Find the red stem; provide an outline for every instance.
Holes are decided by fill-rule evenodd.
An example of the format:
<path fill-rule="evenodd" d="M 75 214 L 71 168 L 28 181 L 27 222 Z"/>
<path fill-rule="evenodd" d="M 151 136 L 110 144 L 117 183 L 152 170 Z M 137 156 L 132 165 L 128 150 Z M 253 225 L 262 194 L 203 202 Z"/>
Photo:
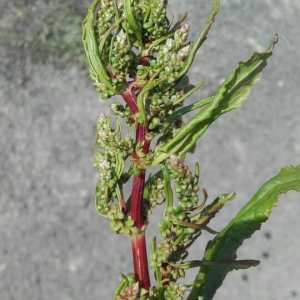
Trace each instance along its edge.
<path fill-rule="evenodd" d="M 144 126 L 139 123 L 137 123 L 136 132 L 136 142 L 141 142 L 145 140 L 146 131 Z"/>
<path fill-rule="evenodd" d="M 142 229 L 144 222 L 142 206 L 143 194 L 145 179 L 145 170 L 141 170 L 139 176 L 134 176 L 133 178 L 133 182 L 131 196 L 131 217 L 135 222 L 135 226 L 139 228 L 140 229 Z"/>
<path fill-rule="evenodd" d="M 149 290 L 150 286 L 150 281 L 148 264 L 147 255 L 146 242 L 144 233 L 137 235 L 132 235 L 131 240 L 133 258 L 134 270 L 135 275 L 136 279 L 139 283 L 139 287 L 144 289 Z M 145 181 L 145 177 L 146 173 L 145 169 L 141 169 L 139 175 L 133 177 L 133 182 L 131 194 L 130 216 L 135 223 L 135 226 L 140 229 L 144 229 L 145 223 L 143 212 L 143 194 Z M 144 142 L 143 149 L 143 153 L 147 154 L 149 150 L 150 145 L 150 141 L 146 137 L 146 128 L 141 124 L 137 122 L 136 131 L 136 142 Z M 127 104 L 131 109 L 134 114 L 138 113 L 138 110 L 136 102 L 136 96 L 134 90 L 129 87 L 122 95 Z M 135 159 L 139 160 L 139 157 L 135 157 Z"/>
<path fill-rule="evenodd" d="M 146 244 L 145 235 L 143 234 L 141 235 L 133 235 L 131 238 L 132 249 L 133 257 L 133 261 L 136 279 L 139 283 L 139 287 L 144 289 L 149 290 L 150 286 L 149 269 L 148 270 L 147 255 Z"/>
<path fill-rule="evenodd" d="M 132 91 L 132 87 L 128 87 L 128 88 L 124 93 L 123 91 L 122 96 L 126 103 L 129 107 L 133 113 L 134 114 L 138 113 L 138 108 L 136 102 L 136 96 L 134 92 Z"/>

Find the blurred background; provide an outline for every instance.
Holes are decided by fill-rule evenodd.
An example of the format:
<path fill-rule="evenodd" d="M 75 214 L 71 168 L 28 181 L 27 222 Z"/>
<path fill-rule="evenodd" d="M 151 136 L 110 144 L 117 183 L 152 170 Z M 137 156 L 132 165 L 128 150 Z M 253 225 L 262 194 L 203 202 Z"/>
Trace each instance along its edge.
<path fill-rule="evenodd" d="M 111 299 L 119 278 L 118 271 L 125 273 L 132 271 L 131 250 L 128 238 L 110 232 L 107 220 L 98 215 L 93 204 L 94 188 L 98 173 L 92 166 L 95 124 L 99 112 L 109 113 L 109 105 L 112 100 L 102 101 L 92 87 L 81 42 L 81 23 L 91 1 L 0 0 L 0 245 L 0 300 L 82 300 Z M 199 51 L 190 75 L 190 82 L 206 81 L 203 87 L 192 97 L 191 101 L 213 94 L 238 61 L 248 58 L 253 52 L 266 50 L 276 32 L 279 36 L 279 41 L 260 82 L 253 89 L 243 108 L 225 115 L 212 125 L 198 143 L 196 152 L 185 159 L 188 164 L 199 160 L 201 171 L 201 186 L 207 189 L 210 201 L 220 194 L 235 190 L 237 195 L 210 225 L 213 229 L 220 230 L 252 196 L 263 182 L 277 174 L 283 165 L 300 163 L 300 69 L 299 65 L 300 49 L 300 2 L 289 0 L 221 0 L 221 8 L 207 40 Z M 214 299 L 253 300 L 300 299 L 299 279 L 300 275 L 299 265 L 300 256 L 299 229 L 300 195 L 294 192 L 281 198 L 270 219 L 251 239 L 246 241 L 238 254 L 239 259 L 261 259 L 259 266 L 248 271 L 235 271 L 228 276 Z M 190 11 L 187 23 L 191 23 L 191 40 L 208 17 L 212 1 L 189 1 L 169 0 L 169 13 L 178 16 L 185 11 Z M 191 250 L 191 258 L 202 258 L 205 243 L 211 236 L 205 234 Z M 148 243 L 155 232 L 159 215 L 150 219 Z M 187 281 L 193 280 L 195 273 L 187 274 Z"/>

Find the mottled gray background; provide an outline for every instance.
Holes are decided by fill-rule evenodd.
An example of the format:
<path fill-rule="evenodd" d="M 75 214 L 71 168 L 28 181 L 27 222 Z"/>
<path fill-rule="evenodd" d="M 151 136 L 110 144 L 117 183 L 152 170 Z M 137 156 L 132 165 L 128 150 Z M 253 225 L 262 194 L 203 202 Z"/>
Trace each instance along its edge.
<path fill-rule="evenodd" d="M 87 73 L 80 39 L 81 31 L 80 24 L 90 1 L 0 0 L 0 150 L 0 300 L 82 300 L 111 299 L 118 277 L 118 271 L 132 271 L 129 240 L 110 232 L 107 221 L 96 214 L 93 204 L 93 192 L 98 173 L 92 168 L 95 121 L 100 111 L 108 112 L 108 102 L 102 102 L 94 91 Z M 279 42 L 260 83 L 256 85 L 244 107 L 220 118 L 199 141 L 195 156 L 186 158 L 188 162 L 199 160 L 201 168 L 201 185 L 207 189 L 210 201 L 219 194 L 235 190 L 238 196 L 234 202 L 230 202 L 211 227 L 218 230 L 229 221 L 254 193 L 263 182 L 276 174 L 283 165 L 300 163 L 300 130 L 299 61 L 300 53 L 299 20 L 300 2 L 289 0 L 222 0 L 219 14 L 207 40 L 199 52 L 194 66 L 190 73 L 193 83 L 205 79 L 205 85 L 193 99 L 198 99 L 213 93 L 239 60 L 245 59 L 255 51 L 265 50 L 275 33 L 279 33 Z M 299 276 L 299 262 L 300 194 L 292 193 L 283 197 L 268 222 L 239 251 L 239 259 L 252 258 L 261 260 L 260 266 L 249 271 L 237 271 L 230 274 L 215 299 L 276 300 L 300 299 Z M 169 0 L 169 11 L 177 15 L 186 10 L 190 11 L 188 22 L 192 23 L 192 38 L 204 23 L 212 1 L 189 1 Z M 191 257 L 201 258 L 207 234 L 192 250 Z M 153 218 L 149 231 L 153 234 L 158 218 Z M 194 275 L 189 275 L 187 280 L 192 280 Z"/>

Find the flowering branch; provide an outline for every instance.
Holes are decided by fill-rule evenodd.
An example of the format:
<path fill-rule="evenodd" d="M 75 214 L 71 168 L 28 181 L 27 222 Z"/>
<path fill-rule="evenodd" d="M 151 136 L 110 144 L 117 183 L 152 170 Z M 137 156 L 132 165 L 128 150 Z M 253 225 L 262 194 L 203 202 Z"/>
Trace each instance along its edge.
<path fill-rule="evenodd" d="M 264 53 L 256 53 L 246 61 L 238 64 L 221 85 L 215 94 L 187 106 L 183 106 L 185 99 L 201 87 L 203 82 L 195 85 L 187 84 L 188 80 L 187 73 L 199 48 L 205 41 L 219 8 L 219 0 L 212 0 L 211 12 L 203 28 L 199 33 L 195 41 L 188 41 L 189 25 L 183 23 L 188 13 L 184 13 L 173 26 L 166 13 L 167 0 L 94 0 L 83 23 L 83 42 L 95 88 L 106 99 L 119 94 L 125 102 L 111 104 L 111 111 L 116 117 L 116 127 L 111 126 L 109 117 L 102 114 L 98 117 L 95 147 L 95 165 L 99 170 L 99 179 L 96 186 L 95 203 L 97 211 L 110 220 L 110 227 L 117 233 L 130 236 L 133 258 L 134 274 L 121 275 L 121 282 L 115 292 L 114 299 L 182 299 L 188 287 L 194 287 L 188 299 L 196 299 L 206 289 L 201 287 L 201 281 L 209 268 L 220 266 L 232 269 L 245 268 L 257 265 L 257 261 L 245 260 L 237 261 L 233 258 L 217 261 L 208 260 L 186 261 L 189 249 L 201 234 L 203 230 L 214 234 L 218 234 L 207 225 L 226 203 L 236 197 L 234 192 L 220 195 L 211 204 L 204 206 L 208 197 L 205 189 L 203 189 L 203 198 L 199 203 L 199 165 L 196 164 L 193 172 L 184 162 L 185 155 L 213 122 L 224 113 L 240 107 L 249 94 L 251 87 L 258 81 L 277 40 L 277 35 Z M 151 286 L 149 274 L 145 234 L 149 216 L 157 204 L 164 204 L 163 218 L 158 225 L 161 241 L 152 240 L 152 253 L 149 259 L 149 265 L 154 270 L 157 286 Z M 185 277 L 185 270 L 200 266 L 204 270 L 191 285 L 176 283 L 179 278 Z M 132 187 L 130 195 L 124 195 L 122 186 L 132 177 Z M 124 136 L 120 128 L 125 124 L 133 129 L 133 134 Z M 195 109 L 196 113 L 188 122 L 183 122 L 182 116 Z M 145 174 L 152 166 L 159 166 L 160 170 L 153 174 Z"/>

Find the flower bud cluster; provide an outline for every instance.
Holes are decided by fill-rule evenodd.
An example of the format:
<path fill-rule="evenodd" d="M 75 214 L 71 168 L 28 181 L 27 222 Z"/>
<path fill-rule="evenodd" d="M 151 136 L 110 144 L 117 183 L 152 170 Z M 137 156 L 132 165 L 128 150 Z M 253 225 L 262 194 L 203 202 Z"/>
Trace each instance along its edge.
<path fill-rule="evenodd" d="M 188 36 L 188 26 L 183 25 L 175 31 L 174 37 L 167 39 L 165 44 L 161 45 L 160 46 L 159 50 L 157 55 L 155 68 L 159 69 L 163 68 L 160 73 L 160 77 L 167 77 L 167 82 L 172 83 L 176 81 L 180 77 L 180 72 L 184 65 L 184 60 L 189 53 L 190 47 L 186 40 Z"/>
<path fill-rule="evenodd" d="M 97 182 L 95 192 L 95 203 L 97 211 L 102 215 L 107 216 L 110 211 L 111 207 L 111 201 L 116 195 L 113 189 L 116 183 L 116 181 L 112 173 L 112 169 L 110 163 L 102 154 L 98 153 L 96 159 L 97 165 L 99 169 L 100 176 Z"/>
<path fill-rule="evenodd" d="M 137 282 L 132 285 L 125 288 L 124 289 L 121 294 L 116 297 L 115 299 L 118 300 L 134 300 L 138 299 L 139 289 L 139 283 Z"/>
<path fill-rule="evenodd" d="M 98 35 L 100 36 L 104 35 L 111 26 L 115 17 L 115 11 L 113 5 L 113 1 L 109 0 L 101 0 L 100 3 L 100 9 L 97 14 L 97 24 L 96 24 Z"/>
<path fill-rule="evenodd" d="M 148 10 L 150 5 L 151 11 L 148 18 L 146 22 L 143 23 L 143 28 L 147 33 L 147 37 L 148 41 L 151 41 L 160 37 L 166 33 L 168 29 L 168 25 L 166 21 L 166 5 L 164 0 L 154 0 L 150 1 L 142 1 L 145 2 L 149 2 L 148 6 L 142 5 Z"/>
<path fill-rule="evenodd" d="M 183 259 L 188 255 L 187 250 L 187 244 L 193 237 L 194 229 L 187 226 L 176 225 L 172 218 L 168 217 L 159 223 L 159 231 L 162 232 L 165 230 L 165 232 L 169 232 L 169 234 L 163 234 L 163 239 L 157 246 L 156 251 L 152 254 L 150 266 L 153 268 L 160 267 L 165 275 L 163 275 L 171 281 L 177 281 L 178 278 L 185 276 L 185 271 L 180 265 Z"/>
<path fill-rule="evenodd" d="M 137 65 L 136 70 L 136 79 L 139 83 L 140 86 L 145 86 L 153 74 L 152 69 L 151 62 L 154 62 L 155 65 L 155 60 L 151 60 L 150 63 L 150 65 L 143 65 L 141 64 Z"/>
<path fill-rule="evenodd" d="M 150 257 L 150 267 L 153 268 L 158 267 L 162 267 L 169 259 L 174 253 L 176 253 L 178 247 L 175 245 L 168 243 L 168 241 L 166 240 L 164 240 L 158 244 L 156 250 Z"/>
<path fill-rule="evenodd" d="M 138 63 L 138 56 L 133 49 L 134 47 L 140 51 L 145 50 L 145 45 L 149 45 L 156 39 L 160 38 L 168 32 L 168 26 L 167 22 L 165 4 L 163 0 L 153 0 L 155 1 L 143 0 L 137 1 L 131 7 L 131 12 L 126 11 L 124 1 L 100 0 L 100 9 L 97 14 L 97 19 L 96 28 L 98 43 L 101 47 L 99 47 L 99 53 L 104 64 L 111 73 L 112 82 L 116 87 L 117 91 L 127 79 L 127 75 L 131 76 L 135 76 Z M 97 82 L 97 89 L 101 92 L 107 91 L 104 86 Z M 122 18 L 124 18 L 118 26 L 114 25 Z M 132 13 L 134 20 L 129 16 Z"/>
<path fill-rule="evenodd" d="M 199 200 L 198 193 L 199 189 L 198 182 L 198 176 L 193 176 L 187 165 L 183 165 L 183 161 L 179 159 L 176 155 L 172 154 L 166 167 L 169 169 L 171 179 L 175 182 L 175 186 L 176 196 L 179 201 L 179 206 L 184 209 L 191 209 L 197 205 Z"/>
<path fill-rule="evenodd" d="M 128 74 L 128 70 L 130 66 L 136 64 L 136 56 L 131 50 L 131 46 L 127 41 L 126 35 L 122 28 L 116 35 L 113 44 L 113 50 L 111 54 L 110 60 L 111 62 L 111 66 L 116 78 L 120 77 L 123 78 Z"/>
<path fill-rule="evenodd" d="M 161 273 L 172 282 L 183 276 L 184 278 L 184 269 L 179 265 L 188 254 L 187 250 L 189 246 L 201 232 L 201 227 L 194 224 L 192 213 L 196 208 L 198 204 L 198 170 L 194 176 L 180 158 L 172 154 L 170 158 L 166 163 L 166 167 L 168 171 L 170 178 L 174 183 L 178 203 L 167 207 L 164 217 L 159 223 L 158 229 L 163 239 L 157 246 L 151 257 L 150 267 L 155 268 L 161 268 Z"/>
<path fill-rule="evenodd" d="M 189 25 L 181 24 L 182 20 L 170 29 L 169 21 L 166 15 L 166 8 L 167 2 L 164 0 L 142 0 L 136 1 L 129 9 L 123 0 L 116 1 L 106 0 L 100 0 L 100 10 L 99 10 L 96 17 L 96 34 L 99 56 L 109 77 L 109 84 L 96 76 L 91 72 L 97 90 L 102 93 L 102 97 L 105 99 L 115 94 L 119 94 L 127 88 L 129 78 L 133 78 L 141 91 L 151 78 L 156 77 L 156 80 L 161 80 L 169 84 L 170 89 L 181 75 L 180 74 L 190 50 L 190 45 L 187 41 L 189 33 Z M 162 85 L 159 90 L 165 90 Z"/>
<path fill-rule="evenodd" d="M 190 25 L 188 24 L 183 24 L 175 31 L 174 38 L 174 46 L 176 50 L 183 50 L 185 47 L 186 49 L 186 42 L 188 38 L 190 30 Z"/>
<path fill-rule="evenodd" d="M 189 211 L 185 210 L 179 205 L 175 205 L 168 208 L 168 216 L 161 220 L 159 224 L 159 231 L 162 236 L 166 238 L 172 237 L 172 239 L 176 244 L 180 243 L 184 243 L 190 240 L 192 235 L 196 230 L 193 228 L 186 226 L 183 222 L 187 223 L 190 222 Z"/>
<path fill-rule="evenodd" d="M 113 24 L 115 16 L 115 12 L 111 0 L 101 0 L 100 2 L 101 8 L 98 12 L 97 15 L 96 29 L 98 41 L 99 45 L 105 34 L 110 28 Z M 99 49 L 100 54 L 101 52 L 102 60 L 106 62 L 109 58 L 109 52 L 110 46 L 112 39 L 112 35 L 108 35 L 106 39 L 103 49 Z"/>
<path fill-rule="evenodd" d="M 190 51 L 190 45 L 186 42 L 189 31 L 189 25 L 183 25 L 174 31 L 174 36 L 167 39 L 157 47 L 156 52 L 153 51 L 153 57 L 149 59 L 149 65 L 137 65 L 137 75 L 136 79 L 143 87 L 151 78 L 156 76 L 156 82 L 162 82 L 148 91 L 145 103 L 145 108 L 147 117 L 148 129 L 154 135 L 164 132 L 163 121 L 182 105 L 183 99 L 185 99 L 183 90 L 179 88 L 175 88 L 176 82 L 182 75 L 181 72 L 185 63 L 185 59 L 188 55 Z"/>
<path fill-rule="evenodd" d="M 182 300 L 183 297 L 185 292 L 186 292 L 186 288 L 185 285 L 181 284 L 177 284 L 173 282 L 170 282 L 170 284 L 166 286 L 164 293 L 164 299 L 169 300 Z"/>
<path fill-rule="evenodd" d="M 135 278 L 135 275 L 131 273 L 126 274 L 128 275 L 121 274 L 121 281 L 117 288 L 116 287 L 115 295 L 114 299 L 119 300 L 136 300 L 138 296 L 139 290 L 139 285 Z"/>
<path fill-rule="evenodd" d="M 165 128 L 163 127 L 163 123 L 169 115 L 173 113 L 175 109 L 181 106 L 181 103 L 173 105 L 182 97 L 182 91 L 177 91 L 174 89 L 167 89 L 165 92 L 161 85 L 159 87 L 152 90 L 148 97 L 147 103 L 149 113 L 147 115 L 149 131 L 154 135 L 160 133 L 164 132 Z"/>
<path fill-rule="evenodd" d="M 131 110 L 128 106 L 125 106 L 118 102 L 116 103 L 112 103 L 110 107 L 112 112 L 117 116 L 118 116 L 124 120 L 126 124 L 131 125 L 135 123 L 135 119 L 133 114 Z"/>
<path fill-rule="evenodd" d="M 122 139 L 119 122 L 117 125 L 117 130 L 110 127 L 110 119 L 103 114 L 100 114 L 97 123 L 95 150 L 95 159 L 94 166 L 99 168 L 99 178 L 96 185 L 95 200 L 96 209 L 101 215 L 108 216 L 112 219 L 113 214 L 113 220 L 120 219 L 119 216 L 114 209 L 114 200 L 121 197 L 118 194 L 120 179 L 123 173 L 123 169 L 125 164 L 124 160 L 126 155 L 132 147 L 132 141 L 128 138 Z M 121 227 L 116 230 L 118 231 L 123 230 Z M 130 227 L 127 223 L 125 227 Z M 118 209 L 121 212 L 119 206 Z"/>
<path fill-rule="evenodd" d="M 126 235 L 138 234 L 141 231 L 136 227 L 134 226 L 134 222 L 131 218 L 131 217 L 122 212 L 118 206 L 114 205 L 115 206 L 112 206 L 108 215 L 108 217 L 111 221 L 110 220 L 110 225 L 111 229 L 117 233 L 120 233 Z"/>
<path fill-rule="evenodd" d="M 133 142 L 131 138 L 127 137 L 124 139 L 122 139 L 121 132 L 121 127 L 120 122 L 121 121 L 117 120 L 117 130 L 113 129 L 110 125 L 110 118 L 101 113 L 97 120 L 96 139 L 96 145 L 98 148 L 102 148 L 106 150 L 109 150 L 113 152 L 117 152 L 125 156 L 131 150 L 133 146 L 132 147 Z"/>
<path fill-rule="evenodd" d="M 157 143 L 157 149 L 162 146 L 174 137 L 175 137 L 177 133 L 180 129 L 183 123 L 182 118 L 177 118 L 171 125 L 167 124 L 167 129 L 165 129 L 164 133 L 159 139 Z M 165 128 L 165 124 L 161 127 L 164 128 Z"/>
<path fill-rule="evenodd" d="M 164 197 L 164 183 L 163 178 L 162 178 L 158 176 L 153 176 L 148 179 L 144 195 L 144 199 L 143 203 L 144 205 L 145 219 L 152 213 L 152 211 L 156 206 L 158 202 L 158 201 L 162 201 Z"/>
<path fill-rule="evenodd" d="M 101 9 L 97 13 L 96 20 L 96 24 L 90 24 L 87 26 L 94 26 L 94 31 L 95 37 L 90 37 L 88 33 L 85 33 L 87 39 L 94 39 L 93 43 L 89 43 L 88 49 L 86 48 L 88 60 L 90 64 L 90 75 L 93 81 L 94 86 L 96 90 L 102 94 L 102 99 L 106 99 L 112 97 L 115 93 L 115 89 L 120 86 L 120 80 L 112 78 L 111 83 L 104 74 L 108 72 L 108 63 L 110 59 L 110 47 L 112 40 L 113 36 L 110 34 L 106 34 L 114 23 L 115 11 L 111 0 L 100 0 Z M 102 68 L 103 74 L 99 73 L 99 64 L 103 64 Z M 95 62 L 95 58 L 91 59 L 95 56 L 98 56 L 96 64 Z M 95 11 L 90 11 L 89 13 L 94 15 Z M 95 69 L 95 63 L 97 66 Z M 86 45 L 86 42 L 83 44 Z M 90 55 L 90 51 L 92 52 Z"/>
<path fill-rule="evenodd" d="M 169 264 L 165 264 L 167 265 L 163 268 L 163 272 L 165 275 L 170 281 L 171 282 L 175 282 L 180 278 L 184 278 L 185 276 L 185 270 L 183 268 Z"/>
<path fill-rule="evenodd" d="M 151 254 L 150 259 L 150 267 L 154 269 L 159 268 L 161 269 L 161 274 L 163 279 L 167 279 L 170 282 L 176 282 L 180 278 L 185 277 L 185 273 L 184 269 L 179 266 L 181 265 L 176 265 L 176 263 L 180 263 L 182 260 L 182 255 L 185 251 L 185 247 L 183 243 L 176 245 L 172 239 L 165 239 L 158 244 L 155 251 Z"/>

